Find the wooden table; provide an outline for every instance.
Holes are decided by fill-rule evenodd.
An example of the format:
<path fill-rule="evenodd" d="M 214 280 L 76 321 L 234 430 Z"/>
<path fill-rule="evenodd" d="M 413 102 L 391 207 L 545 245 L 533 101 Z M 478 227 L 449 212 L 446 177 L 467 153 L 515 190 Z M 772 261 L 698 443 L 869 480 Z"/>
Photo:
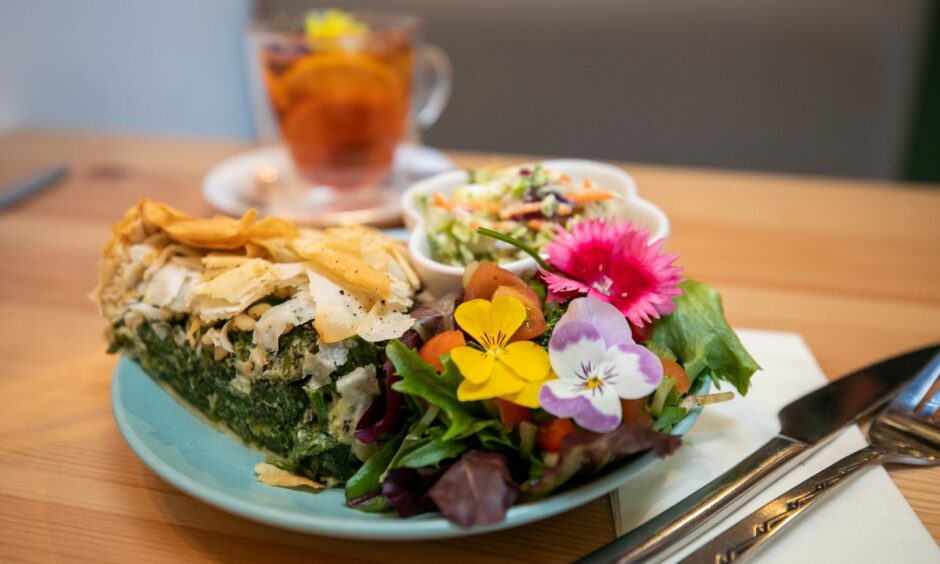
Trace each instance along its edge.
<path fill-rule="evenodd" d="M 120 436 L 110 414 L 109 384 L 116 359 L 104 353 L 103 324 L 86 294 L 95 284 L 95 263 L 113 222 L 143 194 L 198 215 L 212 212 L 200 194 L 201 177 L 215 163 L 246 148 L 239 144 L 21 131 L 0 138 L 0 184 L 64 159 L 72 166 L 68 181 L 0 217 L 0 560 L 187 561 L 313 560 L 376 561 L 568 561 L 613 538 L 613 526 L 607 498 L 542 522 L 491 535 L 438 542 L 382 543 L 338 540 L 292 533 L 241 519 L 203 504 L 164 482 L 139 461 Z M 689 275 L 712 282 L 724 295 L 728 317 L 735 326 L 785 330 L 803 333 L 825 372 L 833 377 L 890 354 L 940 340 L 940 191 L 883 183 L 628 165 L 645 196 L 660 205 L 672 219 L 670 250 L 678 252 Z M 940 538 L 940 468 L 929 470 L 892 469 L 893 478 L 936 540 Z M 461 166 L 474 166 L 494 160 L 487 155 L 453 154 Z"/>

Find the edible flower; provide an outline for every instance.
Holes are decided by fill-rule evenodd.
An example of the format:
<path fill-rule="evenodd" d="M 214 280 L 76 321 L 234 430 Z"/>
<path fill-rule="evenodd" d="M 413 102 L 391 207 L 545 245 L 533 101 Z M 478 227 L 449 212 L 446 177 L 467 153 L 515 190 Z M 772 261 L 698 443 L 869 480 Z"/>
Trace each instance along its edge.
<path fill-rule="evenodd" d="M 559 228 L 556 233 L 556 239 L 546 245 L 548 263 L 561 273 L 543 272 L 543 278 L 553 295 L 583 294 L 612 304 L 637 328 L 674 310 L 673 299 L 683 293 L 679 286 L 681 269 L 672 264 L 678 255 L 661 253 L 663 240 L 649 243 L 649 230 L 630 223 L 616 223 L 598 219 L 584 221 L 573 226 L 570 231 Z"/>
<path fill-rule="evenodd" d="M 308 37 L 320 39 L 327 38 L 335 38 L 342 35 L 361 34 L 367 31 L 366 25 L 358 21 L 350 14 L 344 11 L 336 9 L 327 9 L 320 11 L 314 11 L 308 14 L 305 21 L 305 30 Z"/>
<path fill-rule="evenodd" d="M 526 310 L 521 301 L 513 297 L 498 297 L 491 300 L 475 299 L 464 302 L 455 310 L 455 321 L 477 342 L 472 346 L 463 346 L 452 349 L 449 354 L 464 378 L 458 387 L 457 396 L 460 401 L 471 401 L 501 397 L 514 403 L 528 407 L 538 407 L 538 390 L 550 374 L 550 363 L 546 350 L 532 341 L 509 342 L 510 338 L 526 320 Z"/>
<path fill-rule="evenodd" d="M 644 347 L 633 342 L 629 326 L 616 307 L 598 299 L 587 297 L 573 300 L 565 314 L 556 325 L 549 343 L 550 364 L 559 378 L 548 382 L 540 389 L 539 400 L 543 409 L 558 417 L 570 417 L 583 428 L 600 433 L 605 433 L 616 429 L 622 421 L 621 399 L 635 399 L 647 396 L 655 390 L 663 377 L 663 367 L 658 357 Z"/>

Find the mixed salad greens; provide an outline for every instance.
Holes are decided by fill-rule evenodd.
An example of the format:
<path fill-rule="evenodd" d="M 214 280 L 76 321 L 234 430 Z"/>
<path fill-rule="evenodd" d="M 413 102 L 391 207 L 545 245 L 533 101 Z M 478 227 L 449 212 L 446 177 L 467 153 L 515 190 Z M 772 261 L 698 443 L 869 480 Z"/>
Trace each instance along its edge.
<path fill-rule="evenodd" d="M 511 245 L 480 235 L 477 230 L 482 227 L 506 234 L 539 251 L 553 237 L 556 227 L 566 227 L 584 218 L 609 216 L 621 198 L 619 194 L 596 187 L 587 178 L 578 184 L 562 172 L 534 164 L 495 170 L 485 169 L 468 172 L 470 182 L 455 189 L 450 196 L 437 192 L 419 196 L 418 202 L 434 259 L 450 265 L 465 266 L 475 261 L 484 260 L 507 263 L 523 257 L 524 253 Z"/>
<path fill-rule="evenodd" d="M 729 383 L 743 395 L 758 367 L 727 324 L 718 292 L 700 282 L 680 279 L 673 255 L 662 255 L 659 243 L 649 244 L 646 232 L 628 224 L 592 220 L 584 222 L 545 246 L 549 259 L 535 279 L 523 280 L 489 260 L 469 265 L 462 296 L 444 296 L 414 309 L 415 327 L 385 346 L 384 392 L 360 422 L 358 438 L 380 442 L 378 450 L 345 484 L 348 506 L 370 512 L 397 511 L 402 517 L 436 509 L 453 522 L 464 526 L 501 521 L 512 504 L 544 498 L 576 477 L 596 473 L 611 463 L 648 450 L 664 457 L 679 448 L 681 439 L 668 433 L 695 405 L 730 399 L 732 393 L 701 394 L 705 380 Z M 522 241 L 515 241 L 522 252 L 535 252 Z"/>

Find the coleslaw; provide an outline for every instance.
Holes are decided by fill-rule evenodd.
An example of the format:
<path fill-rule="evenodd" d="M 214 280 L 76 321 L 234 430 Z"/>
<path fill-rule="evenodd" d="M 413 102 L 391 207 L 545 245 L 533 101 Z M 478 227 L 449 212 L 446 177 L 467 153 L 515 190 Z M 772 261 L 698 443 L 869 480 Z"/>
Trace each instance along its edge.
<path fill-rule="evenodd" d="M 433 259 L 446 264 L 464 266 L 476 261 L 491 261 L 503 264 L 523 258 L 524 253 L 515 246 L 478 234 L 480 227 L 506 234 L 539 252 L 553 238 L 557 228 L 568 228 L 586 218 L 609 217 L 622 205 L 622 195 L 597 186 L 587 177 L 578 183 L 565 173 L 535 163 L 507 168 L 468 171 L 469 182 L 455 189 L 450 195 L 434 192 L 419 196 L 418 204 L 423 217 Z"/>

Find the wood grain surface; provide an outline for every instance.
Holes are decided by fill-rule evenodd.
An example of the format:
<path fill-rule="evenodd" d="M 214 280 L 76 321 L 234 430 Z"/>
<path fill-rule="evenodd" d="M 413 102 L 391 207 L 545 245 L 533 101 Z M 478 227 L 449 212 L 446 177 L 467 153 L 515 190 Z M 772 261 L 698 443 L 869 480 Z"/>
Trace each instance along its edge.
<path fill-rule="evenodd" d="M 241 519 L 201 503 L 162 481 L 137 459 L 121 438 L 110 414 L 109 384 L 116 357 L 105 355 L 104 325 L 86 294 L 95 284 L 95 265 L 111 225 L 143 194 L 201 216 L 213 212 L 200 194 L 201 177 L 217 162 L 247 148 L 242 144 L 27 131 L 0 136 L 0 185 L 64 159 L 72 167 L 68 179 L 56 187 L 0 216 L 0 560 L 121 562 L 178 561 L 361 561 L 384 562 L 437 561 L 570 561 L 614 537 L 609 503 L 605 497 L 564 515 L 501 533 L 439 542 L 383 543 L 339 540 L 293 533 Z M 940 340 L 940 190 L 883 183 L 628 165 L 644 196 L 660 205 L 673 221 L 669 249 L 679 254 L 688 275 L 709 281 L 723 293 L 728 316 L 734 326 L 796 331 L 804 337 L 830 378 L 885 356 Z M 940 468 L 891 470 L 891 475 L 935 539 L 940 539 Z M 487 155 L 453 154 L 460 166 L 475 166 L 497 160 Z M 502 157 L 507 164 L 521 159 Z"/>

